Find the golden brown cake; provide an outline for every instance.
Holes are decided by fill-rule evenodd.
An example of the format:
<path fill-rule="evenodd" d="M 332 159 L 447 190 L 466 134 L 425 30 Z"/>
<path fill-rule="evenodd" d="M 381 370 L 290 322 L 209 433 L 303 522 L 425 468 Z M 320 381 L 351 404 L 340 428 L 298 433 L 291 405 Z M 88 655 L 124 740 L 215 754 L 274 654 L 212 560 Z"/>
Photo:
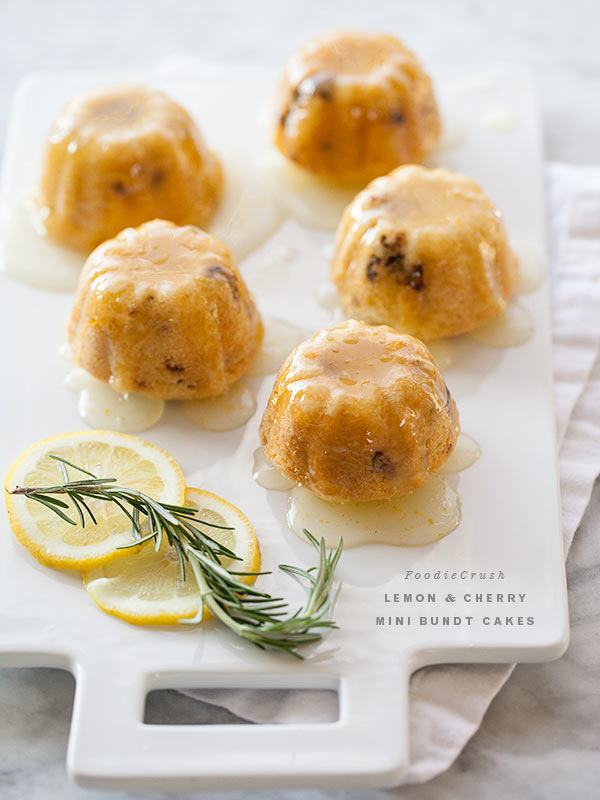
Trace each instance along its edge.
<path fill-rule="evenodd" d="M 316 334 L 293 351 L 281 368 L 261 423 L 260 434 L 266 457 L 286 476 L 329 501 L 387 499 L 404 494 L 424 484 L 445 462 L 454 448 L 459 430 L 457 409 L 444 381 L 425 346 L 412 336 L 402 335 L 386 326 L 369 326 L 353 319 Z"/>
<path fill-rule="evenodd" d="M 197 399 L 220 395 L 248 369 L 261 342 L 263 330 L 261 320 L 252 298 L 225 245 L 216 238 L 191 225 L 180 227 L 164 220 L 154 220 L 134 229 L 126 229 L 94 250 L 88 259 L 81 275 L 74 305 L 68 325 L 68 335 L 76 363 L 97 378 L 108 383 L 119 392 L 136 392 L 151 397 L 170 399 Z"/>
<path fill-rule="evenodd" d="M 288 62 L 279 90 L 278 105 L 278 121 L 274 143 L 286 158 L 320 176 L 341 181 L 367 180 L 387 172 L 399 164 L 420 161 L 431 151 L 440 134 L 440 122 L 431 80 L 414 55 L 393 36 L 368 32 L 336 30 L 313 38 L 297 51 Z"/>
<path fill-rule="evenodd" d="M 503 313 L 518 278 L 518 262 L 508 243 L 501 214 L 472 179 L 445 170 L 412 165 L 400 167 L 370 183 L 346 209 L 338 227 L 331 269 L 332 279 L 339 291 L 344 309 L 347 313 L 371 323 L 384 323 L 425 340 L 462 334 Z"/>
<path fill-rule="evenodd" d="M 184 109 L 161 92 L 134 85 L 120 85 L 83 94 L 72 98 L 56 120 L 49 134 L 38 200 L 42 222 L 50 235 L 61 243 L 87 252 L 125 228 L 159 217 L 181 224 L 202 225 L 214 211 L 221 193 L 222 173 L 218 159 L 207 147 L 194 121 Z"/>

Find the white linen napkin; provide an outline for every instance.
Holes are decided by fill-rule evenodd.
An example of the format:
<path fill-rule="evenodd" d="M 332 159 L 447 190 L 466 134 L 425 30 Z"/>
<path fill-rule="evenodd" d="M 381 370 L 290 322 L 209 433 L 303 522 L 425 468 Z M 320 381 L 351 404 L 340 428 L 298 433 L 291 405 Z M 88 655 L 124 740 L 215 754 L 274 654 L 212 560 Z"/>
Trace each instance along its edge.
<path fill-rule="evenodd" d="M 589 500 L 594 482 L 600 471 L 600 426 L 598 422 L 600 394 L 600 169 L 551 164 L 547 171 L 547 217 L 554 354 L 555 384 L 564 539 L 566 553 Z M 490 703 L 511 674 L 515 665 L 437 665 L 420 670 L 412 676 L 410 687 L 411 764 L 406 781 L 413 784 L 427 781 L 448 768 L 477 729 Z M 328 721 L 335 717 L 333 705 L 327 703 L 327 694 L 284 690 L 258 695 L 251 690 L 231 692 L 227 690 L 189 690 L 184 694 L 227 709 L 250 722 Z"/>

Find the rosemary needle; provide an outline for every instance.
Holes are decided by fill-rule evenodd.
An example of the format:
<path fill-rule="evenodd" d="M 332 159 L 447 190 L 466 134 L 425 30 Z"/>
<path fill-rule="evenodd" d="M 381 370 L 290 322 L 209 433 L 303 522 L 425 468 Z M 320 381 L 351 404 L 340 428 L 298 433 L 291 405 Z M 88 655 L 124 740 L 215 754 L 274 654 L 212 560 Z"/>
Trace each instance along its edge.
<path fill-rule="evenodd" d="M 324 540 L 318 541 L 306 528 L 303 532 L 318 553 L 318 565 L 307 569 L 289 565 L 280 565 L 281 570 L 299 580 L 308 592 L 303 607 L 290 614 L 287 601 L 239 581 L 238 576 L 269 574 L 264 572 L 241 573 L 223 566 L 222 559 L 240 560 L 235 553 L 199 528 L 197 523 L 210 528 L 232 530 L 197 518 L 198 509 L 158 502 L 142 492 L 118 485 L 116 478 L 97 478 L 90 472 L 56 455 L 50 454 L 58 463 L 64 483 L 46 487 L 16 487 L 11 493 L 39 502 L 70 524 L 76 525 L 77 521 L 70 516 L 69 499 L 81 526 L 85 527 L 87 521 L 97 525 L 94 515 L 87 502 L 91 499 L 115 503 L 131 521 L 132 542 L 119 548 L 136 547 L 153 539 L 157 551 L 166 537 L 168 544 L 175 548 L 179 562 L 182 579 L 186 580 L 186 562 L 190 565 L 200 590 L 201 603 L 196 617 L 181 622 L 196 623 L 202 619 L 205 608 L 236 634 L 261 648 L 289 652 L 300 659 L 299 646 L 321 640 L 323 629 L 338 628 L 334 621 L 326 618 L 333 605 L 332 593 L 334 573 L 342 551 L 342 538 L 335 550 L 327 553 Z M 68 471 L 69 466 L 88 477 L 84 479 L 70 481 Z M 149 531 L 143 535 L 141 520 L 147 518 Z M 65 495 L 64 501 L 55 495 Z"/>

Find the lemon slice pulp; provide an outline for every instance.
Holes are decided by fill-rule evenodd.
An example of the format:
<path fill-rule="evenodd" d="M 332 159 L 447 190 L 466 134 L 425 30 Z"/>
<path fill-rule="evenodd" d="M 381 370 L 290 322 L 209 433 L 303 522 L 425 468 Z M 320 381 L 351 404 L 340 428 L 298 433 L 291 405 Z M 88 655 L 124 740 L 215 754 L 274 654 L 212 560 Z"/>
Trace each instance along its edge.
<path fill-rule="evenodd" d="M 11 468 L 6 479 L 6 488 L 9 492 L 16 486 L 43 487 L 65 483 L 59 465 L 49 454 L 56 455 L 101 477 L 116 477 L 118 485 L 137 489 L 161 502 L 180 505 L 184 502 L 185 484 L 183 474 L 174 459 L 163 450 L 139 438 L 110 431 L 88 431 L 64 434 L 40 441 L 24 452 Z M 131 550 L 115 549 L 132 541 L 131 522 L 118 506 L 106 501 L 85 498 L 97 521 L 96 525 L 86 516 L 86 525 L 82 528 L 75 508 L 63 509 L 77 524 L 71 525 L 41 504 L 22 495 L 5 495 L 12 530 L 24 546 L 43 564 L 58 568 L 86 569 L 131 555 Z M 84 474 L 68 466 L 69 480 L 85 479 Z"/>
<path fill-rule="evenodd" d="M 131 623 L 145 625 L 161 625 L 176 624 L 179 620 L 194 618 L 200 607 L 200 592 L 191 566 L 186 561 L 185 582 L 181 577 L 180 565 L 175 550 L 164 542 L 157 553 L 151 541 L 130 558 L 107 564 L 84 573 L 84 581 L 87 591 L 102 610 Z M 185 497 L 186 504 L 199 510 L 193 523 L 205 533 L 235 552 L 241 560 L 222 559 L 223 566 L 236 571 L 255 572 L 260 569 L 261 558 L 257 538 L 249 521 L 238 508 L 209 492 L 188 487 Z M 250 576 L 236 576 L 246 584 L 252 583 L 256 578 Z M 202 521 L 231 528 L 227 530 L 202 525 Z M 206 609 L 203 618 L 208 616 Z"/>

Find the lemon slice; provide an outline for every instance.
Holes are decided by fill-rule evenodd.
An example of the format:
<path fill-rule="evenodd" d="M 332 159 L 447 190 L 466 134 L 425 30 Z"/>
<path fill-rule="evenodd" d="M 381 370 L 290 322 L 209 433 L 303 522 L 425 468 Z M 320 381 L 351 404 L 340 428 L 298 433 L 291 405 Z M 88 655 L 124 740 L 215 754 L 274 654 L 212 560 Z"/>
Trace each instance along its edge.
<path fill-rule="evenodd" d="M 115 477 L 119 485 L 137 489 L 160 501 L 178 505 L 183 504 L 185 493 L 184 476 L 174 459 L 163 450 L 139 438 L 111 431 L 89 430 L 82 432 L 68 433 L 40 441 L 24 452 L 9 470 L 5 485 L 8 491 L 16 487 L 47 486 L 65 483 L 59 465 L 49 454 L 57 455 L 101 477 Z M 131 550 L 115 550 L 121 545 L 131 543 L 131 522 L 116 504 L 85 498 L 97 521 L 97 525 L 87 518 L 85 528 L 80 525 L 76 509 L 64 510 L 77 524 L 71 525 L 41 504 L 22 495 L 5 494 L 11 527 L 17 538 L 43 564 L 54 567 L 76 569 L 86 569 L 132 554 Z M 86 475 L 68 467 L 69 480 L 83 480 Z"/>
<path fill-rule="evenodd" d="M 101 609 L 128 622 L 143 625 L 167 625 L 196 616 L 200 607 L 200 594 L 192 568 L 186 563 L 186 580 L 181 580 L 180 567 L 175 549 L 164 543 L 157 553 L 150 542 L 130 558 L 107 564 L 84 573 L 84 582 L 88 592 Z M 186 504 L 200 510 L 194 523 L 212 538 L 219 541 L 238 555 L 242 560 L 223 559 L 222 565 L 236 571 L 255 572 L 260 569 L 261 557 L 258 543 L 253 527 L 241 511 L 228 502 L 209 492 L 188 487 L 185 497 Z M 231 531 L 201 525 L 200 520 L 232 528 Z M 254 576 L 239 576 L 240 581 L 249 584 L 255 580 Z M 205 608 L 203 619 L 209 616 Z"/>

